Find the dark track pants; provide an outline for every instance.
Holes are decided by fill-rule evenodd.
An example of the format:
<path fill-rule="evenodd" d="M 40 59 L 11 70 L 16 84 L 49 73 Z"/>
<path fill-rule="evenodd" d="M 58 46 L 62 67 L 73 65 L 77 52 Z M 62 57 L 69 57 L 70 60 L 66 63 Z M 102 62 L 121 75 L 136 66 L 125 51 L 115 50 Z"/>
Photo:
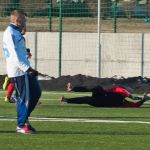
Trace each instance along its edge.
<path fill-rule="evenodd" d="M 94 96 L 77 97 L 78 98 L 69 98 L 65 99 L 65 102 L 69 103 L 84 104 L 88 104 L 95 107 L 122 107 L 123 102 L 124 100 L 124 96 L 121 96 L 123 95 L 116 93 L 118 94 L 114 93 L 110 93 L 99 95 L 98 96 L 95 92 L 94 95 Z"/>
<path fill-rule="evenodd" d="M 12 82 L 16 83 L 15 84 L 16 91 L 17 103 L 17 122 L 19 127 L 25 126 L 24 125 L 28 119 L 28 118 L 30 115 L 30 114 L 34 109 L 41 95 L 41 90 L 38 82 L 36 78 L 36 77 L 31 76 L 27 75 L 23 75 L 23 76 L 12 78 Z"/>
<path fill-rule="evenodd" d="M 66 99 L 64 100 L 68 103 L 83 104 L 89 104 L 90 106 L 92 98 L 88 96 L 84 96 L 86 97 L 82 97 L 72 98 Z"/>

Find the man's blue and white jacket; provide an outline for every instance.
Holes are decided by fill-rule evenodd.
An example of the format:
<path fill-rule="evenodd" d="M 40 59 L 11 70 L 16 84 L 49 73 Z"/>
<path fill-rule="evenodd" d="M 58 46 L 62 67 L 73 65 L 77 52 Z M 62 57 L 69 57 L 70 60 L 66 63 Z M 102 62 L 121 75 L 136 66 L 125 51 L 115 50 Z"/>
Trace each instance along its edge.
<path fill-rule="evenodd" d="M 21 34 L 18 27 L 13 24 L 9 24 L 5 31 L 4 30 L 3 41 L 3 47 L 6 59 L 6 66 L 8 77 L 16 77 L 24 75 L 30 66 L 30 63 L 26 56 L 27 54 L 25 43 L 24 37 Z"/>

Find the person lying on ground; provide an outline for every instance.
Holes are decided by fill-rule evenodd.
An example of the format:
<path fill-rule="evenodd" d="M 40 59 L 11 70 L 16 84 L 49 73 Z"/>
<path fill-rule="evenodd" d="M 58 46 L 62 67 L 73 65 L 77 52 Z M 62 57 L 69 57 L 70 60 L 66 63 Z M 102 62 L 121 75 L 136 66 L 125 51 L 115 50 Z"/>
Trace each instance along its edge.
<path fill-rule="evenodd" d="M 88 93 L 90 91 L 92 92 L 92 96 L 88 96 L 72 98 L 65 98 L 63 95 L 60 99 L 61 102 L 71 103 L 78 104 L 87 104 L 96 107 L 138 107 L 142 106 L 145 101 L 150 100 L 150 97 L 146 95 L 145 94 L 143 98 L 139 97 L 138 96 L 138 101 L 134 101 L 134 102 L 127 99 L 129 97 L 123 93 L 116 92 L 108 90 L 108 91 L 103 89 L 101 86 L 97 86 L 91 89 L 88 89 Z M 78 87 L 81 89 L 82 89 L 82 87 Z"/>
<path fill-rule="evenodd" d="M 127 97 L 133 100 L 142 100 L 142 98 L 137 96 L 135 96 L 130 92 L 134 89 L 128 88 L 130 87 L 119 85 L 117 85 L 111 88 L 104 89 L 103 87 L 103 89 L 106 93 L 108 92 L 119 93 L 125 96 L 126 97 Z M 86 86 L 73 86 L 70 82 L 68 83 L 67 83 L 66 87 L 66 91 L 71 92 L 69 91 L 78 92 L 91 92 L 94 88 L 95 90 L 95 87 L 91 88 L 89 88 Z"/>

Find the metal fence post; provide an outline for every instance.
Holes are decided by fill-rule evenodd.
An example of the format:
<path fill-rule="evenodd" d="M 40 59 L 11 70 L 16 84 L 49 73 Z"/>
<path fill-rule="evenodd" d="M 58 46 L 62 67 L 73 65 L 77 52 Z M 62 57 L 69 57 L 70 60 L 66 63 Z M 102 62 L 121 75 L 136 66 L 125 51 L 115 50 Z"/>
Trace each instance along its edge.
<path fill-rule="evenodd" d="M 144 77 L 144 33 L 142 33 L 142 37 L 141 50 L 141 76 Z"/>
<path fill-rule="evenodd" d="M 35 66 L 34 67 L 36 71 L 37 69 L 37 59 L 38 61 L 37 56 L 37 32 L 35 32 Z"/>
<path fill-rule="evenodd" d="M 97 33 L 98 37 L 98 41 L 97 45 L 98 43 L 97 50 L 97 77 L 101 77 L 101 49 L 100 34 L 100 30 L 101 26 L 100 28 L 101 14 L 101 4 L 100 0 L 98 0 L 98 22 Z"/>
<path fill-rule="evenodd" d="M 114 20 L 114 33 L 118 32 L 117 31 L 117 16 L 116 12 L 117 4 L 117 0 L 115 0 L 114 5 L 114 14 L 113 12 Z"/>
<path fill-rule="evenodd" d="M 49 15 L 48 13 L 49 19 L 49 31 L 53 30 L 52 29 L 52 0 L 49 0 Z"/>
<path fill-rule="evenodd" d="M 59 14 L 59 65 L 58 69 L 59 68 L 58 72 L 60 73 L 58 73 L 60 78 L 61 75 L 61 71 L 62 67 L 61 69 L 62 65 L 61 67 L 62 59 L 62 0 L 60 0 Z"/>

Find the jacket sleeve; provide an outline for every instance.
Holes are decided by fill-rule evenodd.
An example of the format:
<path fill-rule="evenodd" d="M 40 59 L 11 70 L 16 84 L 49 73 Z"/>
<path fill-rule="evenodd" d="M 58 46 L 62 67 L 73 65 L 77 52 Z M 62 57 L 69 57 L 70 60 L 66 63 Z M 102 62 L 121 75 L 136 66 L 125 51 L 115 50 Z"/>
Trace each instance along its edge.
<path fill-rule="evenodd" d="M 8 53 L 9 53 L 7 57 L 7 59 L 12 59 L 13 62 L 17 64 L 17 65 L 22 71 L 26 72 L 30 66 L 23 60 L 25 59 L 22 59 L 17 50 L 17 46 L 15 44 L 15 37 L 11 31 L 9 30 L 10 32 L 7 31 L 6 35 L 4 39 L 6 41 L 7 39 L 7 45 Z"/>

